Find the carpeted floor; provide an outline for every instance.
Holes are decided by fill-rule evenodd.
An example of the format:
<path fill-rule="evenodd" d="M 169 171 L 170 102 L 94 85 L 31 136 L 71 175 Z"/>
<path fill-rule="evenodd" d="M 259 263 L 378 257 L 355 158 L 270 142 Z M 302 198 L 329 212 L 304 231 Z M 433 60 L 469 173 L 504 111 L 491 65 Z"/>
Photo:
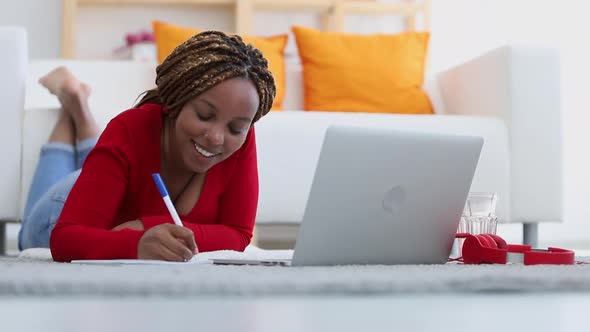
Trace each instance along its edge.
<path fill-rule="evenodd" d="M 365 266 L 307 267 L 222 266 L 207 264 L 139 265 L 95 265 L 56 263 L 39 253 L 13 258 L 0 258 L 0 295 L 60 296 L 64 295 L 85 296 L 139 296 L 260 295 L 380 295 L 400 293 L 542 292 L 590 292 L 590 263 L 571 266 L 525 266 L 516 264 L 506 265 L 479 265 L 475 266 L 458 264 L 432 265 Z M 577 259 L 590 261 L 590 257 Z"/>

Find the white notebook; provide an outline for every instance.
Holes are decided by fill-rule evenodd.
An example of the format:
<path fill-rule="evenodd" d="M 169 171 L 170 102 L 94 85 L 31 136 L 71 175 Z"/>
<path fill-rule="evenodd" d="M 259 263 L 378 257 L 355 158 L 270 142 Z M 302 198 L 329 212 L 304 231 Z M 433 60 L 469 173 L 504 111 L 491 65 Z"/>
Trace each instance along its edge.
<path fill-rule="evenodd" d="M 179 262 L 156 260 L 130 259 L 124 259 L 102 260 L 72 260 L 71 263 L 76 264 L 84 264 L 107 265 L 115 265 L 119 264 L 132 265 L 166 265 L 199 264 L 209 264 L 212 262 L 208 259 L 204 259 L 206 260 L 196 258 L 200 255 L 195 255 L 192 259 L 186 262 Z"/>
<path fill-rule="evenodd" d="M 106 265 L 117 264 L 140 265 L 164 265 L 203 264 L 212 264 L 214 260 L 218 260 L 222 261 L 229 260 L 250 260 L 254 261 L 261 260 L 282 260 L 291 259 L 294 250 L 264 250 L 250 244 L 243 252 L 228 250 L 215 251 L 200 253 L 196 255 L 190 260 L 186 262 L 175 262 L 156 260 L 126 259 L 102 260 L 74 260 L 70 263 L 79 264 L 93 264 Z"/>
<path fill-rule="evenodd" d="M 154 260 L 119 259 L 109 260 L 75 260 L 71 263 L 78 264 L 101 264 L 105 265 L 118 264 L 141 265 L 142 264 L 157 265 L 176 264 L 174 265 L 191 264 L 210 264 L 215 260 L 219 260 L 222 262 L 225 260 L 286 260 L 291 258 L 293 254 L 293 250 L 266 250 L 250 245 L 242 252 L 227 250 L 216 251 L 200 253 L 196 255 L 188 262 L 174 262 Z M 23 250 L 19 253 L 18 258 L 22 260 L 43 261 L 53 261 L 49 248 L 31 248 Z"/>

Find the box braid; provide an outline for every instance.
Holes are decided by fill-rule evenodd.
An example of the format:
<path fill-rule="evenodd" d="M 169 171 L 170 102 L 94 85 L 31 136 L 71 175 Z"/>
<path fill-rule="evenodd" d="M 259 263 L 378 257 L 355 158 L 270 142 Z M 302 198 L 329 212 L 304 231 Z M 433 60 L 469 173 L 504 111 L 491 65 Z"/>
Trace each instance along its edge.
<path fill-rule="evenodd" d="M 242 77 L 251 80 L 255 85 L 259 98 L 259 106 L 253 121 L 255 122 L 268 113 L 272 105 L 276 92 L 274 78 L 268 68 L 268 63 L 260 51 L 249 44 L 245 44 L 240 36 L 234 35 L 229 35 L 216 31 L 206 31 L 193 36 L 178 46 L 174 50 L 156 69 L 156 89 L 148 90 L 137 105 L 138 106 L 148 103 L 156 103 L 164 105 L 170 112 L 170 116 L 176 117 L 184 105 L 190 100 L 216 85 L 231 78 Z"/>

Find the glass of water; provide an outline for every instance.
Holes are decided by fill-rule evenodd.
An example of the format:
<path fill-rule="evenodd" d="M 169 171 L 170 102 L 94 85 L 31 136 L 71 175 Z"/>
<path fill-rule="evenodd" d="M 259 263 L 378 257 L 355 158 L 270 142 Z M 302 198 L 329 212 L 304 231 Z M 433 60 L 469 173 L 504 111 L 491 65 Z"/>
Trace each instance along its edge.
<path fill-rule="evenodd" d="M 480 192 L 471 192 L 468 196 L 466 202 L 460 221 L 458 229 L 458 233 L 468 233 L 473 235 L 486 233 L 491 234 L 496 234 L 497 224 L 497 217 L 495 214 L 497 199 L 496 193 Z"/>
<path fill-rule="evenodd" d="M 497 224 L 497 217 L 495 213 L 497 199 L 497 195 L 494 193 L 480 192 L 470 192 L 467 198 L 458 228 L 457 233 L 466 233 L 474 235 L 481 234 L 496 234 Z M 462 256 L 462 250 L 464 239 L 455 239 L 451 253 L 451 258 L 454 258 Z"/>

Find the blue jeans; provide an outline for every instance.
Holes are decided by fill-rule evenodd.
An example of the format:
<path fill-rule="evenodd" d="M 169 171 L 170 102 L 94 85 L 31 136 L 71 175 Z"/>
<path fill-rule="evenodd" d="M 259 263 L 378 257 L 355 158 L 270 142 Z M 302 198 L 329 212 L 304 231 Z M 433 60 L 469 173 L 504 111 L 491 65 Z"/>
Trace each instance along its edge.
<path fill-rule="evenodd" d="M 92 137 L 79 142 L 75 146 L 64 143 L 51 142 L 42 146 L 39 160 L 28 195 L 23 216 L 23 222 L 18 236 L 20 250 L 38 247 L 48 248 L 50 235 L 63 208 L 66 199 L 79 174 L 82 166 L 88 154 L 96 144 L 98 137 Z"/>

